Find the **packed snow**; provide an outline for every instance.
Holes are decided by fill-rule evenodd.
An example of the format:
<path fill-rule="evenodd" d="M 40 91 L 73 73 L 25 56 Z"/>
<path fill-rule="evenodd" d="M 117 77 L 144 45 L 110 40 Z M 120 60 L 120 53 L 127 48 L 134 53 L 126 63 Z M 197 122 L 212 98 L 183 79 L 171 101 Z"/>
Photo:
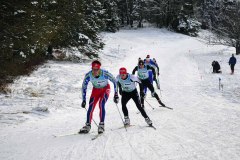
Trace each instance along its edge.
<path fill-rule="evenodd" d="M 50 61 L 28 76 L 23 76 L 17 79 L 10 87 L 11 93 L 7 95 L 0 94 L 0 160 L 80 160 L 134 160 L 148 159 L 155 160 L 240 160 L 240 154 L 240 64 L 240 59 L 237 55 L 238 62 L 235 67 L 235 74 L 231 76 L 228 61 L 235 48 L 224 46 L 210 46 L 206 44 L 199 38 L 195 38 L 171 32 L 164 29 L 147 28 L 135 30 L 121 30 L 116 33 L 103 33 L 102 36 L 106 45 L 103 51 L 99 53 L 102 64 L 102 68 L 106 69 L 117 77 L 119 67 L 126 67 L 130 74 L 136 65 L 139 57 L 144 58 L 149 54 L 152 58 L 156 58 L 160 69 L 160 77 L 161 90 L 156 90 L 162 101 L 174 110 L 159 107 L 157 102 L 148 91 L 146 100 L 154 109 L 145 103 L 146 111 L 156 129 L 149 128 L 132 101 L 127 104 L 132 127 L 119 129 L 123 124 L 117 108 L 121 111 L 121 104 L 116 105 L 113 101 L 113 85 L 106 107 L 105 133 L 95 140 L 91 140 L 97 133 L 97 128 L 93 121 L 91 132 L 86 135 L 68 135 L 79 131 L 86 121 L 86 110 L 81 107 L 81 86 L 84 76 L 91 68 L 91 62 L 83 63 L 77 63 L 54 61 Z M 221 66 L 222 74 L 213 74 L 211 64 L 213 60 L 217 60 Z M 99 124 L 99 110 L 97 105 L 92 118 Z M 92 88 L 89 83 L 87 95 L 88 101 Z"/>

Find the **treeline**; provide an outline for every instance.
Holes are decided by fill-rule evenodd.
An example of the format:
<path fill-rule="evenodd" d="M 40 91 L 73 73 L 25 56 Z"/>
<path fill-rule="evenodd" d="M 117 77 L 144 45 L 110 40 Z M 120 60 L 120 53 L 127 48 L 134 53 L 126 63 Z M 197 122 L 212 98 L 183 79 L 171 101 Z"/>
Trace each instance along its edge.
<path fill-rule="evenodd" d="M 0 0 L 0 58 L 0 85 L 12 76 L 28 73 L 34 66 L 43 62 L 46 58 L 46 54 L 52 48 L 69 48 L 73 47 L 77 48 L 80 53 L 90 57 L 97 57 L 97 51 L 104 46 L 98 34 L 102 31 L 116 32 L 121 27 L 127 27 L 131 28 L 144 27 L 145 23 L 151 23 L 160 28 L 165 27 L 171 30 L 196 37 L 200 28 L 209 29 L 219 35 L 219 39 L 224 39 L 224 41 L 214 41 L 213 43 L 225 42 L 225 44 L 236 47 L 236 53 L 240 52 L 240 38 L 239 2 L 235 0 L 33 0 L 29 1 L 23 0 Z"/>
<path fill-rule="evenodd" d="M 36 65 L 40 64 L 45 60 L 47 49 L 53 48 L 77 47 L 80 52 L 89 56 L 97 56 L 96 51 L 103 47 L 103 43 L 98 35 L 99 32 L 104 30 L 115 31 L 118 29 L 118 18 L 112 17 L 117 13 L 110 8 L 114 5 L 114 3 L 110 4 L 101 3 L 95 0 L 34 0 L 30 1 L 20 0 L 0 0 L 0 19 L 1 23 L 0 34 L 0 84 L 12 79 L 11 76 L 14 76 L 28 73 Z M 106 6 L 110 9 L 105 9 Z"/>

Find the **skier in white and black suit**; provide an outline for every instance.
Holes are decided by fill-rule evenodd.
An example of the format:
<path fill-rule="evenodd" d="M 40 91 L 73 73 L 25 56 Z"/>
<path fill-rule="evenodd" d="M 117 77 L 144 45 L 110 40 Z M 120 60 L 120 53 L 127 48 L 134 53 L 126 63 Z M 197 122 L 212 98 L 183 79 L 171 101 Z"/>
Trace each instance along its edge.
<path fill-rule="evenodd" d="M 136 88 L 136 82 L 139 83 L 140 89 L 140 95 L 143 96 L 144 96 L 143 87 L 140 80 L 135 76 L 128 73 L 127 72 L 126 68 L 120 68 L 119 73 L 119 74 L 116 79 L 118 84 L 119 90 L 120 95 L 122 95 L 121 101 L 122 105 L 122 110 L 124 115 L 124 119 L 125 119 L 124 125 L 130 125 L 130 121 L 127 107 L 126 105 L 131 98 L 135 103 L 138 109 L 142 115 L 145 119 L 146 123 L 150 126 L 152 126 L 152 122 L 149 118 L 145 111 L 141 106 L 140 98 Z"/>
<path fill-rule="evenodd" d="M 153 73 L 154 77 L 156 77 L 156 74 L 154 68 L 148 65 L 144 65 L 144 61 L 142 60 L 140 60 L 138 64 L 139 65 L 135 67 L 132 73 L 134 75 L 137 70 L 138 72 L 138 77 L 141 81 L 143 85 L 143 87 L 148 87 L 151 92 L 152 96 L 156 98 L 158 102 L 161 106 L 165 106 L 165 105 L 160 99 L 158 95 L 154 90 L 154 88 L 149 79 L 149 77 L 148 70 L 151 69 Z M 144 106 L 144 97 L 141 97 L 141 101 L 143 108 Z"/>

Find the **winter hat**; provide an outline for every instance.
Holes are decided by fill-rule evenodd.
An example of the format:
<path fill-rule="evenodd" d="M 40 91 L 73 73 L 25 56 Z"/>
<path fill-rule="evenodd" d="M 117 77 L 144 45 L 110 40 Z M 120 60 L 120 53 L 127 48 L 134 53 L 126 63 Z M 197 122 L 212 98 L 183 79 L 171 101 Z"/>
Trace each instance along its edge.
<path fill-rule="evenodd" d="M 148 54 L 146 58 L 150 58 L 150 54 L 149 56 Z"/>
<path fill-rule="evenodd" d="M 144 64 L 144 61 L 143 60 L 139 60 L 138 65 L 143 64 Z"/>
<path fill-rule="evenodd" d="M 101 65 L 100 61 L 96 60 L 92 62 L 92 68 L 95 68 L 100 69 Z"/>
<path fill-rule="evenodd" d="M 119 74 L 127 74 L 127 69 L 123 67 L 119 69 Z"/>
<path fill-rule="evenodd" d="M 149 62 L 150 60 L 150 58 L 146 58 L 146 62 Z"/>

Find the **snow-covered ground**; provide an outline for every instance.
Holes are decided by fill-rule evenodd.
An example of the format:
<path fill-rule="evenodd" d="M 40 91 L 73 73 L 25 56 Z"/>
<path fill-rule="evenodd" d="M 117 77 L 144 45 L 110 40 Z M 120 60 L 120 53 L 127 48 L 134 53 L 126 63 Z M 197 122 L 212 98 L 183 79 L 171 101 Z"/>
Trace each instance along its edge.
<path fill-rule="evenodd" d="M 105 48 L 100 55 L 103 67 L 116 76 L 120 67 L 126 67 L 130 73 L 136 65 L 139 57 L 145 58 L 147 54 L 156 59 L 160 68 L 161 96 L 162 102 L 175 109 L 171 110 L 158 107 L 157 101 L 148 94 L 146 100 L 156 109 L 152 110 L 146 103 L 146 110 L 157 129 L 148 128 L 142 116 L 137 113 L 137 109 L 131 100 L 128 105 L 129 114 L 133 127 L 128 128 L 127 132 L 123 129 L 115 129 L 122 126 L 122 122 L 117 107 L 113 102 L 112 92 L 106 106 L 107 113 L 105 123 L 105 134 L 92 142 L 92 137 L 97 134 L 97 127 L 93 122 L 91 133 L 84 135 L 76 135 L 57 137 L 53 136 L 77 132 L 84 125 L 86 118 L 86 110 L 81 108 L 81 84 L 85 73 L 90 70 L 90 64 L 81 64 L 65 62 L 50 62 L 44 65 L 29 76 L 19 78 L 11 87 L 12 93 L 8 95 L 0 95 L 0 160 L 7 160 L 86 160 L 134 160 L 140 159 L 163 160 L 240 160 L 240 64 L 236 65 L 235 75 L 230 75 L 230 68 L 227 63 L 234 49 L 224 46 L 208 46 L 198 39 L 175 33 L 162 29 L 147 28 L 138 30 L 122 30 L 116 33 L 102 33 L 106 44 Z M 212 74 L 211 63 L 214 59 L 219 61 L 222 68 L 223 74 Z M 94 121 L 99 122 L 99 110 L 97 106 L 94 112 Z M 89 83 L 88 98 L 92 88 Z M 219 91 L 219 78 L 221 83 Z M 160 90 L 155 91 L 160 95 Z M 117 105 L 121 110 L 121 104 Z"/>

